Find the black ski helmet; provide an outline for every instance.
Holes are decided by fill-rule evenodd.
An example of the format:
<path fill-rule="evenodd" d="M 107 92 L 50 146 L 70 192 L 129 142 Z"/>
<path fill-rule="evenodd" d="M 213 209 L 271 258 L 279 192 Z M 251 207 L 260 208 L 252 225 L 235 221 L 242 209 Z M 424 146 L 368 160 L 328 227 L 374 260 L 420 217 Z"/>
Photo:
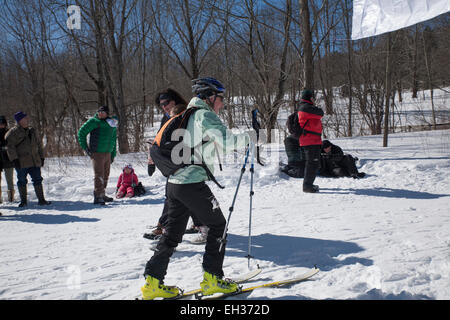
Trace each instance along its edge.
<path fill-rule="evenodd" d="M 193 83 L 192 88 L 192 92 L 196 94 L 200 99 L 205 99 L 213 95 L 218 94 L 222 94 L 225 92 L 225 88 L 221 82 L 211 77 L 203 77 L 205 78 L 200 78 L 192 80 Z"/>

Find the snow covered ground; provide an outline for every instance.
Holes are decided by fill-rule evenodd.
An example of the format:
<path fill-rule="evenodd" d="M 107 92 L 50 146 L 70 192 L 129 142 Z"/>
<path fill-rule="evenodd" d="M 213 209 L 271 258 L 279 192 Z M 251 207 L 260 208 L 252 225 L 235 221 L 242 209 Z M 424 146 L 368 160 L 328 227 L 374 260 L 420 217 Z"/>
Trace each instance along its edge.
<path fill-rule="evenodd" d="M 450 130 L 389 135 L 389 148 L 382 148 L 382 136 L 355 137 L 332 140 L 347 152 L 359 157 L 359 170 L 368 173 L 362 180 L 321 178 L 315 180 L 322 190 L 317 194 L 306 194 L 301 191 L 302 179 L 290 178 L 278 172 L 278 162 L 275 151 L 265 167 L 256 166 L 253 204 L 251 269 L 258 265 L 264 270 L 251 284 L 290 278 L 315 265 L 322 270 L 310 280 L 287 288 L 270 288 L 255 290 L 247 299 L 450 299 Z M 107 194 L 112 195 L 123 164 L 132 162 L 140 179 L 149 192 L 143 197 L 115 201 L 104 208 L 92 205 L 93 171 L 87 157 L 47 159 L 43 174 L 47 199 L 54 202 L 50 207 L 39 207 L 31 185 L 29 185 L 29 207 L 22 210 L 8 203 L 0 205 L 3 215 L 0 219 L 0 299 L 132 299 L 140 295 L 145 263 L 152 255 L 152 242 L 142 237 L 150 225 L 155 225 L 163 209 L 165 179 L 157 171 L 152 178 L 146 175 L 146 154 L 118 155 L 113 167 Z M 250 175 L 248 170 L 244 177 L 229 227 L 229 240 L 224 265 L 225 276 L 233 278 L 248 271 L 247 263 Z M 198 288 L 202 275 L 201 265 L 203 246 L 189 244 L 186 240 L 178 248 L 171 260 L 165 282 L 189 289 Z M 226 162 L 223 173 L 216 169 L 216 178 L 227 187 L 223 191 L 210 183 L 226 218 L 242 164 L 243 154 L 229 155 L 228 160 L 238 157 L 238 163 Z M 282 144 L 273 144 L 265 148 L 281 152 L 281 160 L 286 160 Z M 194 235 L 184 235 L 187 240 Z"/>

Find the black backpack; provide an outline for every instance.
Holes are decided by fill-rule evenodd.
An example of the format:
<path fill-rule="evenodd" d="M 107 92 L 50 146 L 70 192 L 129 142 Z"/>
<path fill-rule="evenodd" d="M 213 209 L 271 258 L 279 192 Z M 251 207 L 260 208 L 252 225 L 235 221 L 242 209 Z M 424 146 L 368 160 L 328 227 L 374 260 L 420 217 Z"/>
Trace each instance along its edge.
<path fill-rule="evenodd" d="M 299 137 L 302 135 L 311 134 L 321 136 L 322 134 L 317 132 L 306 130 L 305 128 L 309 120 L 305 121 L 304 127 L 301 127 L 299 121 L 298 112 L 296 111 L 289 116 L 287 120 L 286 125 L 290 134 Z"/>
<path fill-rule="evenodd" d="M 181 149 L 179 144 L 182 143 L 183 136 L 181 135 L 179 140 L 172 140 L 172 135 L 176 129 L 185 129 L 187 128 L 189 117 L 201 108 L 193 107 L 187 109 L 182 113 L 170 118 L 161 128 L 158 132 L 150 149 L 150 155 L 157 168 L 160 170 L 164 177 L 168 177 L 173 174 L 179 169 L 187 166 L 194 165 L 201 166 L 205 170 L 207 175 L 210 180 L 217 184 L 221 188 L 225 188 L 219 184 L 203 160 L 201 153 L 197 148 L 209 141 L 204 141 L 200 144 L 189 149 L 182 145 L 181 144 Z M 180 164 L 173 161 L 173 156 L 177 156 L 177 161 L 183 159 Z M 193 155 L 195 156 L 196 162 L 191 161 Z M 174 149 L 176 145 L 178 147 Z"/>
<path fill-rule="evenodd" d="M 303 133 L 303 129 L 300 125 L 298 116 L 298 112 L 297 111 L 288 116 L 288 118 L 286 124 L 289 133 L 297 137 L 301 136 Z"/>
<path fill-rule="evenodd" d="M 141 196 L 145 194 L 146 192 L 146 191 L 141 182 L 137 182 L 139 183 L 137 185 L 133 187 L 134 191 L 134 195 L 137 196 Z"/>

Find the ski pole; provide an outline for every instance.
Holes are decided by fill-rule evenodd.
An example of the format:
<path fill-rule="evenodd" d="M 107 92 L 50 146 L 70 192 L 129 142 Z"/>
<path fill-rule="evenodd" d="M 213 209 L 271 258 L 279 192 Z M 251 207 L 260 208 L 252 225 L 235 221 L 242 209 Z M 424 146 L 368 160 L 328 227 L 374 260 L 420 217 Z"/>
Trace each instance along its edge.
<path fill-rule="evenodd" d="M 216 143 L 213 142 L 216 154 L 217 154 L 217 157 L 220 171 L 224 171 L 223 170 L 221 162 L 220 157 Z"/>
<path fill-rule="evenodd" d="M 259 139 L 259 131 L 261 127 L 260 123 L 258 122 L 257 117 L 258 112 L 259 112 L 257 108 L 255 108 L 255 109 L 251 111 L 252 115 L 252 126 L 256 133 L 256 142 L 258 145 Z M 260 156 L 260 148 L 257 144 L 256 150 L 257 152 L 257 163 L 262 166 L 264 166 L 264 163 L 261 161 Z"/>
<path fill-rule="evenodd" d="M 250 259 L 254 257 L 252 256 L 251 255 L 251 236 L 252 216 L 252 201 L 254 193 L 253 189 L 254 169 L 254 165 L 255 153 L 254 155 L 255 150 L 255 146 L 252 142 L 251 145 L 251 151 L 252 155 L 251 162 L 250 171 L 251 175 L 250 184 L 250 198 L 249 219 L 249 223 L 248 244 L 248 256 L 247 254 L 248 262 L 248 267 L 250 270 Z"/>
<path fill-rule="evenodd" d="M 222 238 L 219 240 L 220 242 L 219 252 L 222 251 L 223 247 L 226 242 L 226 240 L 228 228 L 233 210 L 234 210 L 234 206 L 242 178 L 243 175 L 246 169 L 246 165 L 248 161 L 249 153 L 250 149 L 247 145 L 245 158 L 243 166 L 241 169 L 241 173 L 238 182 L 232 202 L 232 203 L 229 209 L 229 213 L 227 221 Z"/>

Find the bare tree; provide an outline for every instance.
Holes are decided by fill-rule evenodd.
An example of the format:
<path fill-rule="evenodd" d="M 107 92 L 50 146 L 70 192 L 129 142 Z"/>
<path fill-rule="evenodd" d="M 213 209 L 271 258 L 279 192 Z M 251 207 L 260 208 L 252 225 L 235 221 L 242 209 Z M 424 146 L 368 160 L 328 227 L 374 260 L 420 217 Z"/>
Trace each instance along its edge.
<path fill-rule="evenodd" d="M 303 57 L 304 87 L 308 89 L 314 90 L 314 64 L 313 57 L 312 34 L 310 22 L 309 0 L 299 0 L 300 7 L 301 25 L 302 42 L 303 52 Z"/>
<path fill-rule="evenodd" d="M 216 16 L 215 1 L 195 0 L 168 0 L 163 3 L 159 1 L 150 1 L 152 13 L 155 17 L 155 27 L 159 34 L 161 40 L 169 51 L 172 57 L 181 68 L 185 75 L 190 79 L 194 79 L 199 77 L 209 52 L 220 40 L 223 33 L 219 33 L 207 32 L 213 27 Z M 184 60 L 187 56 L 188 60 Z"/>

